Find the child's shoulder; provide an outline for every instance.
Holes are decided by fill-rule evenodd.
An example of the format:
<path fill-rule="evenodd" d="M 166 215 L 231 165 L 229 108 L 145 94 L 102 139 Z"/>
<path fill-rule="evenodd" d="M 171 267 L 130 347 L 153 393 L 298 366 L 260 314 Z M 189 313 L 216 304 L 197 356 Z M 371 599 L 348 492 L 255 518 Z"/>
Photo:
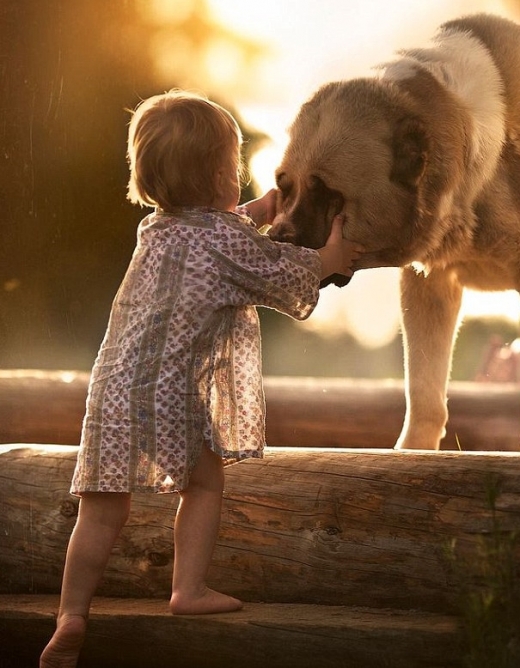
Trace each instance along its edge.
<path fill-rule="evenodd" d="M 248 217 L 247 210 L 243 207 L 239 207 L 233 212 L 229 212 L 216 209 L 206 206 L 198 206 L 184 207 L 175 207 L 169 211 L 160 209 L 156 209 L 142 220 L 142 224 L 149 225 L 159 225 L 167 223 L 181 224 L 217 224 L 218 222 L 227 223 L 232 225 L 246 222 L 254 225 L 253 221 Z"/>
<path fill-rule="evenodd" d="M 200 239 L 201 235 L 206 236 L 216 234 L 218 238 L 223 235 L 246 234 L 256 233 L 255 223 L 241 211 L 233 212 L 227 212 L 207 207 L 179 207 L 170 211 L 157 209 L 142 220 L 139 226 L 139 236 L 143 241 L 146 237 L 150 240 L 160 237 L 165 239 L 174 234 L 177 238 L 185 236 L 190 237 L 195 233 L 195 238 Z"/>
<path fill-rule="evenodd" d="M 256 227 L 253 221 L 247 214 L 247 212 L 240 207 L 233 212 L 224 211 L 216 209 L 201 207 L 193 210 L 189 217 L 194 225 L 204 227 L 209 227 L 220 233 L 230 233 L 235 232 L 249 234 L 253 231 L 256 232 Z"/>
<path fill-rule="evenodd" d="M 156 209 L 143 218 L 139 226 L 141 230 L 158 231 L 171 229 L 174 227 L 200 227 L 205 228 L 214 226 L 216 222 L 216 217 L 214 211 L 208 207 L 177 207 L 169 210 Z"/>

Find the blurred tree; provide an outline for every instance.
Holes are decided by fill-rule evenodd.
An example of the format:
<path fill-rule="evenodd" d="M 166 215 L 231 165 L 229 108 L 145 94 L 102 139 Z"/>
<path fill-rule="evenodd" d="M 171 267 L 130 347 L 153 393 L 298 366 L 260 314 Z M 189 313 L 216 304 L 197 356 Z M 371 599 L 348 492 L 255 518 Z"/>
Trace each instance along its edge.
<path fill-rule="evenodd" d="M 173 25 L 147 19 L 144 10 L 155 3 L 136 0 L 3 0 L 0 10 L 0 241 L 0 367 L 89 368 L 105 329 L 110 303 L 125 270 L 135 242 L 135 227 L 144 213 L 126 201 L 127 166 L 125 157 L 128 108 L 134 108 L 141 98 L 181 84 L 195 86 L 180 70 L 176 79 L 174 67 L 166 75 L 155 62 L 157 39 L 174 44 L 183 37 L 194 44 L 191 63 L 195 63 L 214 33 L 233 44 L 233 36 L 210 22 L 206 2 L 191 2 L 183 24 Z M 254 151 L 263 135 L 246 130 L 249 151 Z M 236 38 L 240 52 L 259 55 L 259 47 L 253 44 L 250 52 L 241 36 Z M 197 87 L 215 97 L 207 79 L 208 87 Z M 219 101 L 228 107 L 224 94 Z"/>
<path fill-rule="evenodd" d="M 255 86 L 254 65 L 264 54 L 263 47 L 232 33 L 212 19 L 207 0 L 11 0 L 1 0 L 0 15 L 0 367 L 69 368 L 89 369 L 104 331 L 111 302 L 135 245 L 135 229 L 144 212 L 126 202 L 126 128 L 129 116 L 126 109 L 134 108 L 140 99 L 177 85 L 202 90 L 235 112 L 229 105 L 241 86 Z M 330 355 L 331 340 L 302 332 L 298 325 L 267 311 L 263 315 L 265 373 L 291 373 L 303 375 L 345 375 L 377 377 L 402 374 L 400 340 L 380 352 L 364 351 L 349 337 L 334 341 L 335 356 Z M 258 148 L 265 137 L 245 127 L 247 158 Z M 458 378 L 466 377 L 456 359 L 466 349 L 463 329 L 457 346 L 454 372 Z M 253 196 L 254 183 L 243 193 L 243 200 Z M 520 0 L 508 0 L 509 8 L 520 7 Z"/>
<path fill-rule="evenodd" d="M 262 329 L 270 333 L 263 339 L 264 374 L 269 375 L 378 378 L 403 378 L 403 353 L 401 337 L 397 336 L 393 341 L 386 345 L 375 349 L 362 347 L 350 334 L 321 335 L 303 328 L 301 323 L 293 321 L 272 310 L 260 309 Z M 462 324 L 456 343 L 451 376 L 453 380 L 475 380 L 492 337 L 499 336 L 504 342 L 509 343 L 518 337 L 517 325 L 502 319 L 488 318 L 484 319 L 469 319 Z"/>
<path fill-rule="evenodd" d="M 169 81 L 173 79 L 182 87 L 197 87 L 206 91 L 225 90 L 227 96 L 232 98 L 245 94 L 257 84 L 254 74 L 256 64 L 265 56 L 268 50 L 266 46 L 237 34 L 214 20 L 207 0 L 141 0 L 139 4 L 143 18 L 153 29 L 153 39 L 150 44 L 157 78 Z"/>

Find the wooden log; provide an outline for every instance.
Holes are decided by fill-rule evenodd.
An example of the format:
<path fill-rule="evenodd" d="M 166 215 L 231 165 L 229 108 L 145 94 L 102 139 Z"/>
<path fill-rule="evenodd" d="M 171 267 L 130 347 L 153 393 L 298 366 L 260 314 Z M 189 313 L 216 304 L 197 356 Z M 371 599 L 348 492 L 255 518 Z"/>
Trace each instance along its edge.
<path fill-rule="evenodd" d="M 402 381 L 386 380 L 307 378 L 280 378 L 272 377 L 265 380 L 267 412 L 267 442 L 271 445 L 309 447 L 320 446 L 348 448 L 392 448 L 400 433 L 405 411 L 404 387 Z M 442 450 L 477 450 L 520 451 L 520 385 L 512 383 L 494 383 L 452 382 L 449 392 L 449 406 L 450 414 L 446 435 L 441 444 Z"/>
<path fill-rule="evenodd" d="M 267 377 L 265 381 L 267 412 L 266 439 L 271 446 L 367 448 L 392 448 L 400 432 L 405 408 L 403 382 L 394 380 L 335 379 L 325 378 L 289 378 Z M 89 374 L 83 371 L 0 371 L 0 443 L 27 443 L 78 444 L 85 404 Z M 459 383 L 451 383 L 449 396 L 450 418 L 442 449 L 520 451 L 520 385 L 513 383 Z"/>
<path fill-rule="evenodd" d="M 95 598 L 91 612 L 87 636 L 80 660 L 80 668 L 235 668 L 349 668 L 441 668 L 459 668 L 461 651 L 456 620 L 450 617 L 427 613 L 294 604 L 246 604 L 242 611 L 223 615 L 207 615 L 195 617 L 170 616 L 165 601 L 145 599 L 115 599 Z M 49 596 L 0 596 L 0 667 L 38 666 L 38 657 L 53 631 L 58 598 Z"/>
<path fill-rule="evenodd" d="M 90 374 L 85 372 L 67 371 L 11 370 L 0 370 L 0 443 L 33 443 L 77 445 L 79 441 Z"/>
<path fill-rule="evenodd" d="M 405 608 L 450 613 L 456 608 L 457 593 L 445 550 L 452 540 L 456 541 L 455 559 L 477 564 L 481 538 L 496 530 L 488 500 L 491 488 L 497 490 L 495 516 L 502 537 L 520 531 L 520 455 L 515 453 L 403 452 L 396 451 L 325 449 L 272 449 L 263 460 L 249 460 L 227 467 L 222 526 L 210 574 L 210 585 L 250 601 Z M 59 591 L 66 543 L 74 523 L 77 502 L 67 494 L 75 458 L 75 448 L 5 448 L 0 457 L 0 593 L 54 593 Z M 135 495 L 131 517 L 115 548 L 98 594 L 106 596 L 168 597 L 173 557 L 171 544 L 176 495 Z M 520 543 L 512 556 L 520 563 Z"/>

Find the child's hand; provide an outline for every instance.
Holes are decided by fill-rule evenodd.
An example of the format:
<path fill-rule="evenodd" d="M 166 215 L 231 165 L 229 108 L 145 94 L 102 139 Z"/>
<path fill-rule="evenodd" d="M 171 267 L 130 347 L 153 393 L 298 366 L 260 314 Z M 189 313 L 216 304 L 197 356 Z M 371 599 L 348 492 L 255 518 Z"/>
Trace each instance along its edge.
<path fill-rule="evenodd" d="M 359 258 L 361 254 L 365 249 L 359 244 L 344 239 L 342 233 L 344 219 L 343 215 L 337 215 L 333 220 L 331 231 L 325 246 L 318 250 L 322 263 L 322 269 L 321 278 L 322 280 L 331 275 L 336 273 L 348 276 L 353 276 L 352 264 L 355 259 Z"/>
<path fill-rule="evenodd" d="M 258 229 L 266 225 L 271 225 L 276 215 L 276 203 L 278 190 L 272 189 L 262 196 L 245 204 L 245 206 L 249 212 L 251 217 L 255 223 L 257 229 Z"/>

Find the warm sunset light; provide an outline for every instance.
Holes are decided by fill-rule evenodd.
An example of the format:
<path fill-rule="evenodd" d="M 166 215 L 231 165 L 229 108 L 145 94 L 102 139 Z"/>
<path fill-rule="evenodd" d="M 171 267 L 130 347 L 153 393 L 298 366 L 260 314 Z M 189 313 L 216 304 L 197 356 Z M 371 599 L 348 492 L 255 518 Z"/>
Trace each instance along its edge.
<path fill-rule="evenodd" d="M 238 32 L 268 45 L 271 49 L 269 57 L 259 62 L 251 75 L 256 83 L 256 88 L 234 86 L 232 99 L 247 121 L 270 136 L 272 141 L 255 155 L 251 167 L 255 179 L 263 191 L 273 186 L 274 171 L 282 155 L 286 140 L 285 131 L 301 103 L 321 85 L 331 80 L 371 75 L 372 68 L 392 58 L 397 50 L 417 45 L 430 39 L 439 23 L 456 16 L 479 11 L 495 12 L 510 16 L 510 3 L 493 0 L 438 0 L 433 3 L 417 3 L 413 0 L 397 0 L 389 4 L 383 0 L 349 3 L 338 0 L 287 2 L 276 0 L 245 4 L 239 0 L 212 0 L 209 4 L 216 20 Z M 304 326 L 334 333 L 347 330 L 369 347 L 383 345 L 396 335 L 399 319 L 398 270 L 388 269 L 359 273 L 346 291 L 331 287 L 324 291 L 317 309 Z M 466 291 L 461 315 L 469 317 L 499 316 L 516 323 L 520 320 L 520 298 L 515 291 L 500 293 L 479 293 Z"/>
<path fill-rule="evenodd" d="M 0 365 L 4 368 L 33 368 L 90 369 L 105 329 L 112 300 L 135 245 L 135 229 L 143 213 L 126 199 L 127 178 L 125 151 L 128 111 L 146 97 L 177 87 L 206 94 L 235 113 L 245 133 L 244 153 L 252 179 L 243 186 L 243 199 L 255 197 L 274 186 L 274 174 L 287 144 L 287 130 L 301 106 L 320 86 L 331 81 L 373 76 L 378 65 L 395 59 L 398 50 L 426 45 L 442 22 L 466 14 L 485 11 L 520 20 L 520 0 L 437 0 L 419 3 L 414 0 L 265 0 L 256 3 L 239 0 L 134 0 L 116 5 L 99 0 L 81 0 L 74 11 L 67 2 L 49 3 L 8 0 L 5 14 L 18 19 L 2 23 L 5 67 L 5 128 L 2 181 L 10 191 L 4 213 L 2 277 L 0 281 Z M 330 287 L 322 291 L 320 302 L 310 320 L 285 325 L 297 336 L 327 344 L 323 337 L 339 335 L 355 349 L 399 345 L 399 270 L 379 269 L 359 272 L 346 290 Z M 520 318 L 520 299 L 517 293 L 466 293 L 462 313 L 470 318 L 493 317 L 493 321 L 469 324 L 488 330 L 499 328 L 507 341 L 514 339 Z M 263 324 L 279 338 L 281 330 L 272 313 L 262 313 L 272 320 Z M 29 40 L 16 27 L 21 25 L 32 26 Z"/>
<path fill-rule="evenodd" d="M 314 666 L 520 668 L 520 0 L 1 0 L 0 146 L 0 667 L 72 668 L 154 666 L 280 668 Z"/>

